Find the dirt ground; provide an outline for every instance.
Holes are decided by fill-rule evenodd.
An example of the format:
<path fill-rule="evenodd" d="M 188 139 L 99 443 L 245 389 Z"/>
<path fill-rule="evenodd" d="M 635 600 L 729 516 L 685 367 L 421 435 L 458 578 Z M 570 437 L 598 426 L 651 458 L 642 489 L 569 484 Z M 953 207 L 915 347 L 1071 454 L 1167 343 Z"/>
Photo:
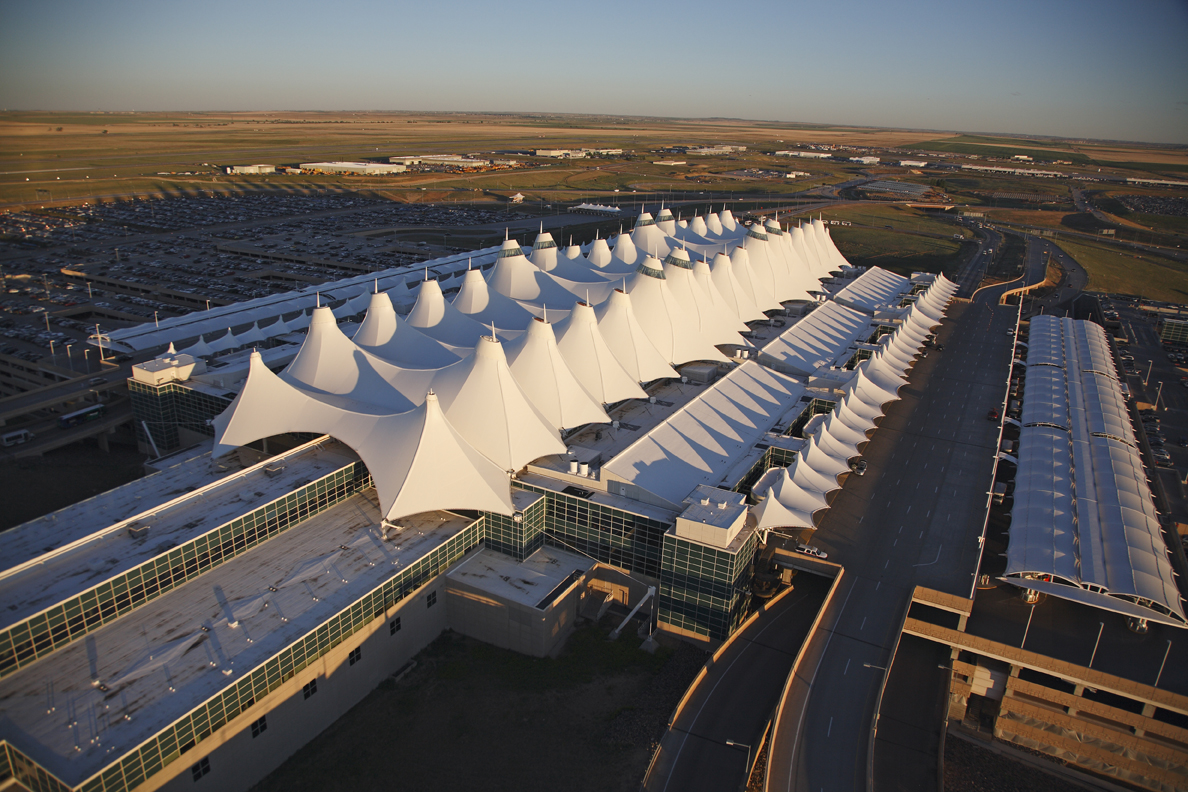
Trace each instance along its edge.
<path fill-rule="evenodd" d="M 61 448 L 40 457 L 0 462 L 0 531 L 75 503 L 143 476 L 145 456 L 133 446 L 111 443 L 109 452 L 103 452 L 92 440 Z"/>
<path fill-rule="evenodd" d="M 1084 792 L 1086 787 L 1059 778 L 1004 755 L 950 734 L 946 737 L 944 749 L 944 792 Z M 1044 761 L 1055 762 L 1051 757 L 1014 746 L 1010 748 L 1034 754 Z M 1126 786 L 1114 780 L 1110 783 Z"/>
<path fill-rule="evenodd" d="M 705 653 L 685 643 L 650 655 L 638 649 L 639 639 L 625 635 L 615 642 L 607 641 L 605 627 L 586 624 L 573 633 L 559 659 L 538 659 L 503 650 L 448 631 L 418 655 L 416 668 L 397 683 L 387 680 L 252 790 L 256 792 L 287 792 L 390 789 L 480 790 L 586 790 L 636 792 L 670 713 L 706 658 Z"/>

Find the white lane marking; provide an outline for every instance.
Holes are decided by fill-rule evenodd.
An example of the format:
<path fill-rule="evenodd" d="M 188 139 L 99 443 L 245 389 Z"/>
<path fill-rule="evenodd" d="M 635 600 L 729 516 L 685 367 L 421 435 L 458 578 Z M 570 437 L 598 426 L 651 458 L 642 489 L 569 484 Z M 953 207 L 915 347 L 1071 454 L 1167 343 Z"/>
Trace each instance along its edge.
<path fill-rule="evenodd" d="M 827 736 L 828 738 L 831 734 L 832 723 L 833 721 L 833 717 L 831 717 L 829 723 L 827 731 Z"/>
<path fill-rule="evenodd" d="M 843 675 L 845 675 L 848 673 L 848 669 L 852 658 L 848 658 L 846 664 L 845 668 L 843 671 Z"/>
<path fill-rule="evenodd" d="M 860 630 L 864 629 L 864 626 L 867 619 L 868 618 L 864 616 L 862 622 L 860 626 Z"/>

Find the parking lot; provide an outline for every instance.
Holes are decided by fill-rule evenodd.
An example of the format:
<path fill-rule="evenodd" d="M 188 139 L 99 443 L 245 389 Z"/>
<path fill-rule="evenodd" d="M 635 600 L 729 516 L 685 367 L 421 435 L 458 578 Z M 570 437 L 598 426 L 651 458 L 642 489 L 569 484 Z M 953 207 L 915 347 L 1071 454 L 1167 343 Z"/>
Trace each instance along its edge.
<path fill-rule="evenodd" d="M 87 348 L 86 339 L 98 329 L 102 332 L 299 288 L 355 274 L 406 265 L 450 251 L 469 249 L 470 239 L 443 229 L 496 225 L 526 219 L 509 207 L 398 203 L 347 193 L 290 193 L 155 198 L 0 215 L 0 356 L 31 363 L 52 364 L 64 372 L 97 370 L 97 350 Z"/>

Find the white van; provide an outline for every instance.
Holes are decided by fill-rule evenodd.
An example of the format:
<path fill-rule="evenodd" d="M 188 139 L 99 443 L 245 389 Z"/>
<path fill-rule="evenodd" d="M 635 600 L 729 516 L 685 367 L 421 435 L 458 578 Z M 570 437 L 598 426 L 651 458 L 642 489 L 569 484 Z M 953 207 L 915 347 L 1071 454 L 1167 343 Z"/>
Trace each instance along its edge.
<path fill-rule="evenodd" d="M 4 434 L 0 439 L 0 446 L 9 447 L 27 442 L 34 437 L 33 433 L 22 429 Z"/>

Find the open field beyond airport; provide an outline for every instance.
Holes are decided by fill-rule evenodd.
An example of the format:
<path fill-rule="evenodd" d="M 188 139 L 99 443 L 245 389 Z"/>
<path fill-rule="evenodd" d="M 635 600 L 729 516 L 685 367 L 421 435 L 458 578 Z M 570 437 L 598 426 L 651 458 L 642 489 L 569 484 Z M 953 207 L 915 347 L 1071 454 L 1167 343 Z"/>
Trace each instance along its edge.
<path fill-rule="evenodd" d="M 275 112 L 235 113 L 68 113 L 0 112 L 0 205 L 25 208 L 150 195 L 195 195 L 203 192 L 337 190 L 371 190 L 394 200 L 423 202 L 501 200 L 517 190 L 539 201 L 624 198 L 634 190 L 688 197 L 702 192 L 787 194 L 851 179 L 863 173 L 863 166 L 838 161 L 798 160 L 772 156 L 772 151 L 817 145 L 838 147 L 835 154 L 892 149 L 902 155 L 924 151 L 986 158 L 1030 152 L 1035 156 L 1058 156 L 1084 170 L 1086 165 L 1125 166 L 1138 176 L 1175 176 L 1188 169 L 1188 148 L 1072 142 L 873 128 L 836 127 L 728 119 L 689 120 L 633 117 L 559 115 Z M 410 173 L 386 176 L 296 175 L 226 176 L 225 165 L 261 163 L 283 165 L 326 160 L 385 160 L 395 154 L 454 153 L 493 156 L 538 148 L 624 148 L 624 156 L 611 159 L 559 160 L 526 159 L 529 167 L 473 173 Z M 1063 186 L 1029 180 L 962 178 L 948 188 L 1067 193 Z M 659 150 L 669 145 L 745 144 L 749 150 L 724 156 L 672 156 Z M 806 170 L 810 176 L 793 179 L 738 177 L 737 172 L 749 169 Z M 874 174 L 927 183 L 936 178 L 900 170 Z M 684 165 L 658 165 L 674 158 Z M 970 203 L 990 202 L 971 195 Z"/>
<path fill-rule="evenodd" d="M 1115 247 L 1107 243 L 1059 238 L 1056 243 L 1086 269 L 1089 275 L 1088 289 L 1093 291 L 1134 295 L 1149 299 L 1181 303 L 1188 302 L 1188 264 L 1145 252 L 1140 253 Z"/>

